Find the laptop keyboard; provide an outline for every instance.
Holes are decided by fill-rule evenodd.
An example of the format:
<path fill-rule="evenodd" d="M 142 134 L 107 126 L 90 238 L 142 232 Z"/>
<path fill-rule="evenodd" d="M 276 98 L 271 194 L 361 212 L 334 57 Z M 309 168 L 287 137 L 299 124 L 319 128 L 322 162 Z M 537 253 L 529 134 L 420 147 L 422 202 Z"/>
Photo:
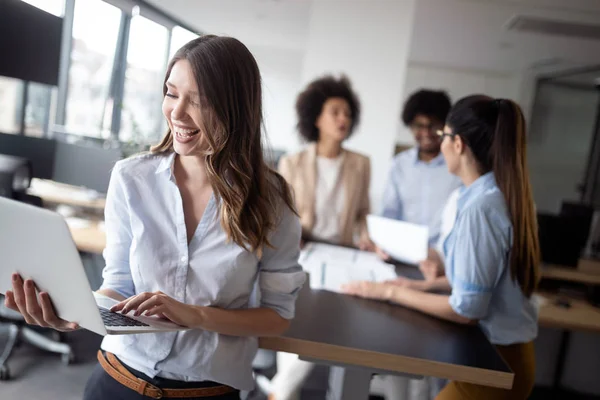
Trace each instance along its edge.
<path fill-rule="evenodd" d="M 105 326 L 130 327 L 140 326 L 141 327 L 149 326 L 149 325 L 139 321 L 133 319 L 125 315 L 117 313 L 111 312 L 104 308 L 99 307 L 100 313 Z"/>

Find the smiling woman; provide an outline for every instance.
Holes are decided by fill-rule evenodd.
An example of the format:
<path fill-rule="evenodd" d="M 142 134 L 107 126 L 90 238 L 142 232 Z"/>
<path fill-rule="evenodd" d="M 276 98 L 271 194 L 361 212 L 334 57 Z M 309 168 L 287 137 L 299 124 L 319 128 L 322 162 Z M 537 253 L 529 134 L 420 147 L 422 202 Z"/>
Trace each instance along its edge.
<path fill-rule="evenodd" d="M 270 244 L 267 235 L 275 227 L 276 217 L 270 211 L 278 208 L 281 201 L 290 209 L 294 208 L 288 186 L 280 175 L 268 168 L 264 162 L 261 140 L 262 111 L 260 74 L 254 57 L 242 43 L 234 39 L 205 36 L 188 43 L 175 54 L 168 67 L 164 88 L 163 112 L 169 124 L 169 130 L 160 144 L 150 149 L 154 153 L 167 153 L 175 151 L 183 162 L 190 155 L 200 155 L 206 165 L 206 177 L 218 198 L 222 200 L 220 216 L 223 228 L 232 241 L 261 255 L 264 247 Z"/>
<path fill-rule="evenodd" d="M 89 381 L 84 396 L 85 400 L 135 399 L 161 391 L 180 398 L 239 399 L 239 391 L 253 388 L 251 365 L 257 346 L 256 337 L 278 335 L 285 332 L 293 315 L 296 296 L 306 277 L 298 263 L 301 230 L 287 184 L 279 174 L 267 167 L 262 158 L 261 129 L 262 116 L 260 74 L 254 57 L 241 42 L 228 37 L 203 36 L 188 43 L 177 52 L 169 64 L 164 84 L 163 110 L 169 129 L 163 140 L 148 153 L 118 162 L 113 171 L 106 202 L 106 237 L 104 282 L 99 292 L 120 301 L 111 311 L 164 318 L 190 329 L 178 332 L 138 334 L 134 339 L 126 335 L 108 336 L 103 340 L 100 362 Z M 33 283 L 15 276 L 13 294 L 7 294 L 8 306 L 26 315 L 30 322 L 63 330 L 75 329 L 76 325 L 57 319 L 46 295 L 38 305 Z M 260 289 L 260 304 L 252 307 L 250 298 L 256 286 Z M 28 313 L 31 309 L 40 319 L 33 319 Z"/>

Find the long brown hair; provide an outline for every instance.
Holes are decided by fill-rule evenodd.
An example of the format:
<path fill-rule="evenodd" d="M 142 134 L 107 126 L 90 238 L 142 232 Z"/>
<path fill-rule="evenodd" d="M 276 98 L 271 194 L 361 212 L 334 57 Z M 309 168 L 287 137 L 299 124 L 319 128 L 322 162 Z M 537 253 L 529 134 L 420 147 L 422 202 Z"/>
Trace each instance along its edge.
<path fill-rule="evenodd" d="M 460 136 L 469 147 L 477 160 L 482 174 L 493 170 L 497 185 L 505 197 L 513 228 L 513 242 L 511 251 L 510 268 L 512 278 L 517 280 L 524 294 L 528 297 L 533 293 L 540 278 L 540 251 L 535 210 L 527 165 L 526 150 L 526 131 L 525 120 L 521 109 L 515 102 L 505 99 L 494 99 L 481 95 L 465 97 L 457 102 L 450 112 L 447 122 L 454 132 Z"/>
<path fill-rule="evenodd" d="M 174 64 L 180 60 L 186 60 L 190 63 L 202 101 L 203 126 L 200 131 L 208 145 L 205 162 L 210 183 L 220 204 L 220 224 L 230 240 L 261 257 L 264 246 L 271 246 L 268 237 L 277 225 L 283 204 L 294 211 L 291 193 L 283 177 L 267 166 L 264 160 L 261 134 L 262 122 L 262 106 L 261 79 L 257 63 L 247 47 L 234 38 L 206 35 L 191 41 L 178 50 L 168 65 L 163 87 L 163 96 L 167 93 L 166 84 Z M 159 144 L 151 148 L 152 153 L 173 153 L 173 139 L 170 129 Z"/>

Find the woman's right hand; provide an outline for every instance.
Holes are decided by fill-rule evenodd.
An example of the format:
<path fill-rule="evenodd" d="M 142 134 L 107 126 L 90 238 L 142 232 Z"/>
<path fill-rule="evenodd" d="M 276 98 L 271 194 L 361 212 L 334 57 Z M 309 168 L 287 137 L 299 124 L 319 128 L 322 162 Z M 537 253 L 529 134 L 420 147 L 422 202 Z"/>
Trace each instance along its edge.
<path fill-rule="evenodd" d="M 65 321 L 59 318 L 56 314 L 48 293 L 44 292 L 38 293 L 34 282 L 29 279 L 24 281 L 18 273 L 12 275 L 12 290 L 7 291 L 5 295 L 5 306 L 8 308 L 20 313 L 28 324 L 51 328 L 63 332 L 71 331 L 79 329 L 78 323 Z"/>

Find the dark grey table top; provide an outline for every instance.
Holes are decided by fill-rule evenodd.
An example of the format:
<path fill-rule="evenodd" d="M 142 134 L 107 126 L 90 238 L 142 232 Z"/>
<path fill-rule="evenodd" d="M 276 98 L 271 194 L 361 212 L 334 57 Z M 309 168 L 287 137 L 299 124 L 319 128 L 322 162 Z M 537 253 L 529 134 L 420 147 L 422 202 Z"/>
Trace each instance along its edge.
<path fill-rule="evenodd" d="M 491 386 L 508 388 L 512 386 L 513 375 L 493 346 L 477 326 L 464 326 L 434 318 L 401 306 L 320 290 L 314 290 L 306 287 L 301 291 L 296 304 L 296 315 L 287 334 L 278 338 L 262 338 L 259 345 L 264 348 L 295 353 L 303 357 L 333 364 L 353 365 L 397 373 L 440 377 Z M 420 273 L 415 267 L 400 267 L 396 268 L 399 274 L 419 277 Z"/>

